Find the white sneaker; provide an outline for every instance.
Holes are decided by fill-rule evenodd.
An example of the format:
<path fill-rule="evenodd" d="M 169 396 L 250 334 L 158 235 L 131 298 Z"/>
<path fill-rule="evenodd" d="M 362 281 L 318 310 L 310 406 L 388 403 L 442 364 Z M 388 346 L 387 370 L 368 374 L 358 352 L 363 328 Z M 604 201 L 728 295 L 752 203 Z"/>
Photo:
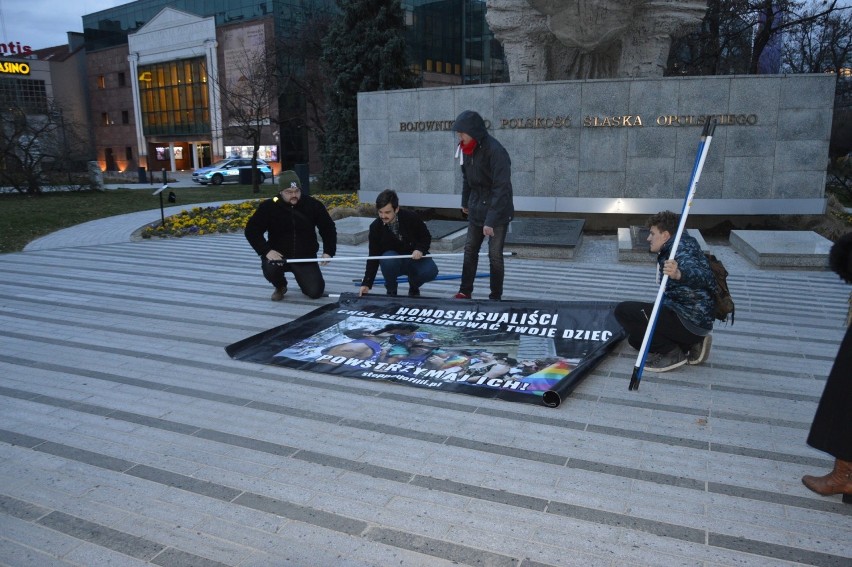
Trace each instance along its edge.
<path fill-rule="evenodd" d="M 696 365 L 704 363 L 708 358 L 712 343 L 712 334 L 708 334 L 699 342 L 692 345 L 688 353 L 687 362 L 690 365 Z"/>

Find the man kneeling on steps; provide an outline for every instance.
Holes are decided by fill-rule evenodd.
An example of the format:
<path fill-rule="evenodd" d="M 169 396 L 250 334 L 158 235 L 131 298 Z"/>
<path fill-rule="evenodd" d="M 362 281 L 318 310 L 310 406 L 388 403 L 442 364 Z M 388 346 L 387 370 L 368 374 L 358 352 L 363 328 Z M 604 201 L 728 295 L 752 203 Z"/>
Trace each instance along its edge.
<path fill-rule="evenodd" d="M 359 295 L 368 294 L 373 285 L 380 266 L 388 296 L 397 296 L 398 292 L 397 278 L 401 275 L 408 277 L 408 297 L 420 297 L 420 288 L 424 283 L 434 280 L 438 274 L 438 269 L 433 259 L 424 257 L 429 254 L 431 235 L 426 224 L 413 212 L 399 208 L 399 197 L 394 190 L 384 190 L 377 196 L 376 203 L 378 218 L 369 226 L 369 256 L 411 256 L 407 258 L 393 258 L 368 260 L 360 289 Z"/>
<path fill-rule="evenodd" d="M 320 246 L 316 234 L 318 229 L 323 243 L 323 258 L 331 258 L 336 254 L 337 236 L 335 224 L 323 203 L 301 192 L 301 182 L 294 171 L 282 171 L 279 177 L 280 190 L 278 195 L 261 203 L 248 221 L 244 231 L 245 237 L 260 258 L 263 276 L 276 288 L 271 296 L 271 301 L 281 301 L 288 290 L 285 272 L 291 272 L 302 292 L 312 299 L 323 297 L 325 284 L 318 262 L 288 263 L 286 259 L 315 259 Z"/>
<path fill-rule="evenodd" d="M 674 260 L 668 260 L 679 223 L 677 215 L 669 210 L 654 214 L 647 222 L 651 232 L 648 237 L 651 252 L 657 252 L 657 282 L 661 281 L 660 272 L 669 276 L 660 307 L 657 322 L 650 345 L 645 370 L 653 372 L 665 372 L 686 364 L 701 364 L 708 358 L 712 337 L 714 303 L 712 293 L 715 283 L 709 264 L 696 239 L 684 232 L 681 236 Z M 618 304 L 613 314 L 628 334 L 628 343 L 637 350 L 641 347 L 654 303 L 627 301 Z"/>

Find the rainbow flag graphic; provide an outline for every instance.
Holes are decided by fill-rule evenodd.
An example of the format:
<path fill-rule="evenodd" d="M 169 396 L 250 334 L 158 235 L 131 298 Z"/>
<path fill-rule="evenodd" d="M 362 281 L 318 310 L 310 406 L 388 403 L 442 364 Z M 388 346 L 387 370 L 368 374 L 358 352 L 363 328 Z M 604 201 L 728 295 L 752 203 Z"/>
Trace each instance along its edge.
<path fill-rule="evenodd" d="M 575 366 L 564 360 L 560 360 L 552 364 L 519 380 L 529 384 L 527 391 L 539 391 L 544 392 L 552 389 L 556 384 L 570 373 Z"/>

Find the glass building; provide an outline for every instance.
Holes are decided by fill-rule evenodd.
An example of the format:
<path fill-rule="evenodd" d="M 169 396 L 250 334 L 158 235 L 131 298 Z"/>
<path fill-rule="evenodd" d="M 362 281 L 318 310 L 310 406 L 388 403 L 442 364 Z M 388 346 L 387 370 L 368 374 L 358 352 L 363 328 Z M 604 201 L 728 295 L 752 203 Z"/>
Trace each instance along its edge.
<path fill-rule="evenodd" d="M 141 0 L 82 16 L 89 67 L 90 88 L 102 91 L 91 98 L 91 115 L 102 119 L 95 121 L 95 138 L 100 158 L 107 168 L 126 169 L 146 161 L 149 169 L 191 169 L 215 159 L 245 152 L 248 142 L 224 135 L 222 147 L 216 147 L 217 123 L 222 121 L 214 92 L 208 87 L 208 66 L 223 57 L 223 31 L 261 21 L 267 22 L 276 41 L 297 37 L 303 24 L 315 15 L 332 13 L 338 9 L 334 0 Z M 485 23 L 485 0 L 401 0 L 407 28 L 408 53 L 411 68 L 418 74 L 424 87 L 509 81 L 502 50 Z M 154 60 L 140 60 L 134 67 L 127 37 L 141 30 L 167 7 L 203 18 L 214 18 L 219 52 L 202 57 L 188 57 L 176 50 L 173 58 L 159 55 Z M 289 169 L 296 163 L 310 163 L 313 169 L 319 168 L 317 142 L 302 121 L 290 119 L 293 127 L 266 128 L 262 142 L 266 156 L 280 158 L 282 168 Z M 305 116 L 305 102 L 298 94 L 285 92 L 278 100 L 277 117 Z M 133 126 L 131 116 L 140 122 L 136 153 L 124 140 L 132 133 L 116 126 Z M 170 43 L 164 41 L 163 51 L 168 51 Z M 127 84 L 130 76 L 135 84 Z"/>
<path fill-rule="evenodd" d="M 424 85 L 433 86 L 440 84 L 472 84 L 508 82 L 508 76 L 501 44 L 493 36 L 485 20 L 486 4 L 483 0 L 401 0 L 406 20 L 408 53 L 412 68 L 420 74 Z"/>

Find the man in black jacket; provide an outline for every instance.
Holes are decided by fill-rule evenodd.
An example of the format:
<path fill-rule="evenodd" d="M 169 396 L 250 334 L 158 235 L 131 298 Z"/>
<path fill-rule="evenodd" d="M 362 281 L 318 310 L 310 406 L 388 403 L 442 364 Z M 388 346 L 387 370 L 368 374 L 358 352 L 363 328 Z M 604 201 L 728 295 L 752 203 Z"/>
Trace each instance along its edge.
<path fill-rule="evenodd" d="M 245 232 L 246 239 L 261 258 L 263 275 L 276 288 L 271 298 L 274 302 L 282 300 L 287 290 L 286 271 L 292 272 L 302 292 L 314 300 L 324 294 L 325 284 L 318 262 L 288 263 L 286 259 L 315 258 L 320 247 L 316 235 L 317 228 L 323 241 L 323 259 L 335 256 L 337 236 L 335 225 L 326 208 L 321 202 L 307 195 L 302 195 L 299 177 L 292 171 L 283 171 L 279 177 L 280 191 L 277 196 L 261 203 L 246 225 Z"/>
<path fill-rule="evenodd" d="M 410 255 L 410 258 L 404 258 L 368 260 L 359 295 L 367 294 L 372 287 L 379 267 L 381 267 L 388 295 L 396 297 L 398 289 L 397 277 L 402 274 L 408 277 L 410 297 L 419 297 L 420 288 L 424 283 L 434 280 L 438 273 L 438 269 L 433 259 L 423 257 L 428 254 L 431 243 L 431 235 L 425 223 L 413 212 L 400 209 L 398 196 L 394 190 L 384 190 L 377 196 L 376 206 L 379 217 L 369 227 L 369 256 L 391 256 Z"/>
<path fill-rule="evenodd" d="M 488 251 L 490 266 L 490 299 L 499 300 L 503 297 L 504 267 L 503 250 L 509 224 L 514 214 L 510 159 L 507 151 L 496 139 L 489 135 L 484 120 L 477 112 L 466 110 L 459 114 L 452 126 L 452 130 L 458 134 L 459 143 L 456 154 L 460 161 L 463 180 L 461 206 L 469 221 L 460 289 L 455 299 L 471 299 L 478 264 L 478 254 L 485 237 L 489 237 Z"/>

